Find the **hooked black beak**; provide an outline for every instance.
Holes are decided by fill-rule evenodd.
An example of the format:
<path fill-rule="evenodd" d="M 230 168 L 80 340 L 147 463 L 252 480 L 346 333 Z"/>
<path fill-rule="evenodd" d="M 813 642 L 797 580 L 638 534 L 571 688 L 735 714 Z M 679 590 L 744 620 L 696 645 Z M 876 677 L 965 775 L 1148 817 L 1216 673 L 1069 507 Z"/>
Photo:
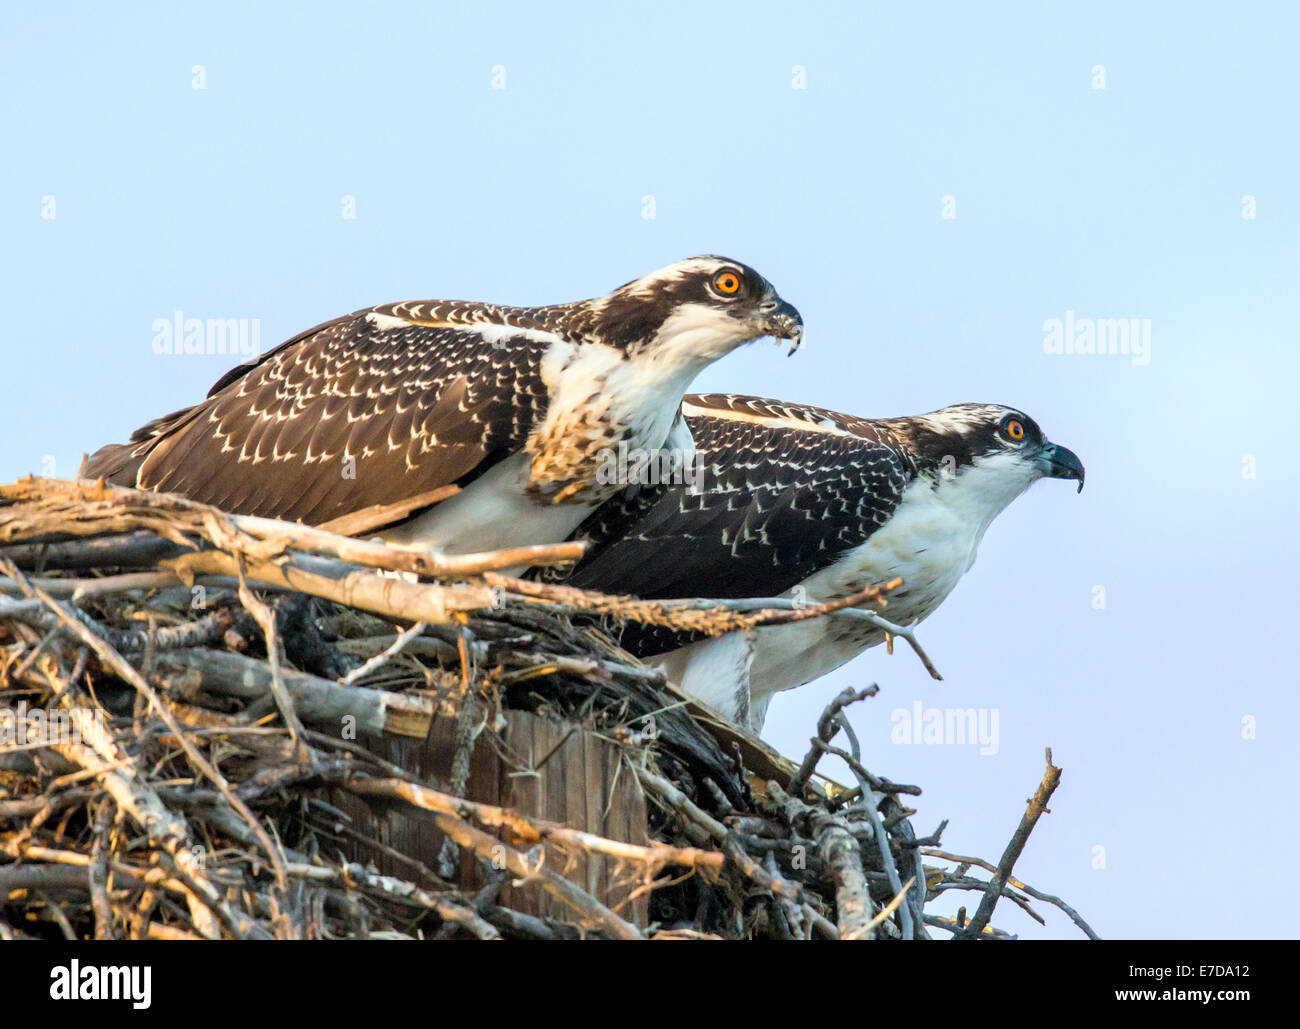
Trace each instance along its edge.
<path fill-rule="evenodd" d="M 1049 464 L 1048 476 L 1063 479 L 1077 479 L 1079 484 L 1077 492 L 1082 492 L 1085 476 L 1085 469 L 1078 456 L 1071 450 L 1063 446 L 1055 444 L 1049 444 L 1044 447 L 1043 453 Z"/>
<path fill-rule="evenodd" d="M 778 339 L 788 339 L 792 342 L 788 354 L 792 355 L 801 345 L 803 334 L 803 321 L 797 309 L 773 293 L 769 293 L 768 297 L 759 305 L 759 315 L 760 323 L 765 335 L 770 335 Z"/>

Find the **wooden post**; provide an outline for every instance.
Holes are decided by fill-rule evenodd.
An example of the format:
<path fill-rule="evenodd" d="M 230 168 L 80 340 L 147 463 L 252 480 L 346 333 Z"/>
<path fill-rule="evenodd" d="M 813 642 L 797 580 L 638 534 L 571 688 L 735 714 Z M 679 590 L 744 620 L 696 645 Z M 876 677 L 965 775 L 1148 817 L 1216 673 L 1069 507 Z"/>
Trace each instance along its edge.
<path fill-rule="evenodd" d="M 618 841 L 642 845 L 648 841 L 646 800 L 634 771 L 620 765 L 625 759 L 619 747 L 573 723 L 556 721 L 519 709 L 503 712 L 507 724 L 500 734 L 483 731 L 472 750 L 466 799 L 516 810 L 525 816 L 558 823 Z M 565 855 L 550 843 L 543 844 L 546 868 L 563 875 L 633 924 L 644 927 L 648 920 L 648 892 L 627 900 L 640 883 L 640 871 L 599 855 Z M 355 830 L 435 869 L 445 838 L 431 822 L 395 811 L 372 810 L 362 798 L 335 790 L 330 801 L 350 816 Z M 389 734 L 365 736 L 361 742 L 376 754 L 446 791 L 449 786 L 456 734 L 456 719 L 444 713 L 435 717 L 426 741 Z M 506 886 L 501 902 L 519 912 L 575 923 L 574 911 L 532 885 Z M 347 845 L 352 859 L 375 863 L 382 873 L 412 878 L 412 868 L 361 844 Z M 462 854 L 459 885 L 473 891 L 485 884 L 474 855 Z"/>

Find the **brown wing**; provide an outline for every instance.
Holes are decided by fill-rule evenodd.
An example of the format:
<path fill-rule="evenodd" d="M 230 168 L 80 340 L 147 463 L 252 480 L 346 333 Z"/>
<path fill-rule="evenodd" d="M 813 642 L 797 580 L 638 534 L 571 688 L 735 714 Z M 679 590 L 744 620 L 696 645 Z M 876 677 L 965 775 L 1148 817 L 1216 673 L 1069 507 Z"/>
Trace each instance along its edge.
<path fill-rule="evenodd" d="M 590 543 L 581 562 L 538 577 L 580 587 L 653 599 L 693 597 L 744 598 L 778 596 L 865 541 L 888 520 L 917 471 L 891 434 L 871 421 L 818 408 L 736 395 L 687 395 L 683 407 L 702 466 L 703 491 L 695 495 L 683 484 L 660 485 L 627 493 L 597 509 L 572 536 Z M 698 638 L 663 628 L 629 623 L 622 632 L 621 645 L 642 657 L 662 653 Z"/>
<path fill-rule="evenodd" d="M 547 394 L 538 370 L 543 353 L 558 337 L 494 324 L 487 335 L 470 324 L 413 324 L 395 319 L 387 308 L 355 313 L 325 324 L 279 346 L 251 367 L 235 369 L 218 381 L 206 401 L 141 428 L 127 446 L 105 447 L 89 461 L 84 472 L 149 489 L 176 493 L 238 513 L 320 523 L 375 504 L 386 504 L 451 483 L 463 485 L 524 444 L 531 426 L 544 415 Z"/>

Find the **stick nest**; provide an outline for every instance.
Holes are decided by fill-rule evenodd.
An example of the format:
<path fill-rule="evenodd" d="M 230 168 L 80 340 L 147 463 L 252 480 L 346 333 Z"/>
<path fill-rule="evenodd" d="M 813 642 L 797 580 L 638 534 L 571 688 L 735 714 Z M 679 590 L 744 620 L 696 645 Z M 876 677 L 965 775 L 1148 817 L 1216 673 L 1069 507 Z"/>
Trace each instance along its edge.
<path fill-rule="evenodd" d="M 939 833 L 918 840 L 906 801 L 922 791 L 872 774 L 864 765 L 843 710 L 876 690 L 843 693 L 820 717 L 809 753 L 798 766 L 683 696 L 601 633 L 602 620 L 640 620 L 713 634 L 791 619 L 831 616 L 830 607 L 795 612 L 705 601 L 650 603 L 513 578 L 505 570 L 573 561 L 582 551 L 575 543 L 446 558 L 277 521 L 232 515 L 182 499 L 81 481 L 27 479 L 0 489 L 0 938 L 553 938 L 726 937 L 920 939 L 936 928 L 955 936 L 1004 937 L 987 923 L 997 900 L 1007 897 L 1040 920 L 1031 899 L 1056 905 L 1092 936 L 1072 908 L 1013 879 L 1010 869 L 1060 775 L 1053 765 L 999 864 L 938 851 Z M 586 730 L 617 751 L 619 774 L 633 777 L 647 801 L 645 838 L 621 841 L 471 799 L 471 754 L 520 710 Z M 445 841 L 438 856 L 399 854 L 351 825 L 340 796 L 431 822 Z M 379 756 L 368 740 L 422 737 L 439 717 L 455 719 L 447 778 L 435 782 Z M 584 889 L 541 855 L 546 850 L 608 861 L 625 887 L 620 904 Z M 943 918 L 925 906 L 952 888 L 980 894 L 975 917 Z M 858 782 L 851 790 L 818 778 L 817 763 L 827 753 L 844 759 Z M 563 909 L 563 917 L 517 903 L 538 890 Z"/>

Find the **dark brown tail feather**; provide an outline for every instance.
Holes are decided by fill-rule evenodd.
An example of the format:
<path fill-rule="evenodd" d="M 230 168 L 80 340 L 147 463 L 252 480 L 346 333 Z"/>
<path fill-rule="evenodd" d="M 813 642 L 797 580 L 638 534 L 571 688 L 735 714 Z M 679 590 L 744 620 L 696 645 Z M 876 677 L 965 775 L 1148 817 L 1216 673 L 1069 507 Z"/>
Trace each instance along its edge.
<path fill-rule="evenodd" d="M 138 457 L 133 455 L 134 446 L 129 444 L 109 444 L 99 449 L 83 462 L 79 477 L 93 479 L 102 477 L 111 484 L 125 486 L 135 486 L 137 473 L 143 461 L 143 455 Z"/>
<path fill-rule="evenodd" d="M 84 461 L 78 477 L 91 479 L 102 477 L 111 484 L 132 487 L 136 486 L 140 468 L 156 444 L 189 420 L 196 407 L 188 407 L 153 420 L 132 433 L 129 444 L 109 444 L 102 447 Z"/>

